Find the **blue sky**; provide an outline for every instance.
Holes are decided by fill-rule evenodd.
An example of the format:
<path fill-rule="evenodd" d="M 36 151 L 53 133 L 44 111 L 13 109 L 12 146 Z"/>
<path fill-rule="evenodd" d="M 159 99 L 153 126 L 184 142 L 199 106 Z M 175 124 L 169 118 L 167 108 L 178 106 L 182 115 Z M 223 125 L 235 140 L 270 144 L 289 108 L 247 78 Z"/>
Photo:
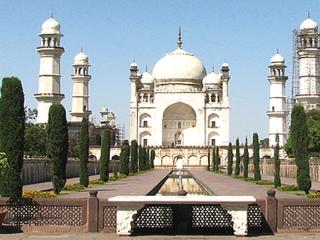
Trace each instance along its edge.
<path fill-rule="evenodd" d="M 231 124 L 230 140 L 234 141 L 237 136 L 242 140 L 247 136 L 251 140 L 252 132 L 258 132 L 262 139 L 268 136 L 268 120 L 267 116 L 269 88 L 267 78 L 269 60 L 278 48 L 288 64 L 287 74 L 290 78 L 287 85 L 287 96 L 290 96 L 291 82 L 292 30 L 299 27 L 300 23 L 306 18 L 308 10 L 315 21 L 320 22 L 320 1 L 264 0 L 256 1 L 242 0 L 224 1 L 158 0 L 112 1 L 102 0 L 98 1 L 68 0 L 43 1 L 38 0 L 28 1 L 0 0 L 0 78 L 13 75 L 19 77 L 23 83 L 26 105 L 36 108 L 36 102 L 33 95 L 38 89 L 39 58 L 36 49 L 40 41 L 38 35 L 41 29 L 41 25 L 49 16 L 51 9 L 61 25 L 61 29 L 64 36 L 61 43 L 65 50 L 61 62 L 61 90 L 66 97 L 62 102 L 69 113 L 71 109 L 72 82 L 70 78 L 74 56 L 83 48 L 90 58 L 92 80 L 90 82 L 90 107 L 97 122 L 100 118 L 99 113 L 100 107 L 105 105 L 116 113 L 118 123 L 125 125 L 127 133 L 129 128 L 129 101 L 130 87 L 128 78 L 130 62 L 135 59 L 142 72 L 147 64 L 150 70 L 164 54 L 175 49 L 176 45 L 178 27 L 182 26 L 183 48 L 193 53 L 202 60 L 209 73 L 213 65 L 217 71 L 223 62 L 227 61 L 231 67 L 230 93 L 231 107 L 230 126 Z"/>

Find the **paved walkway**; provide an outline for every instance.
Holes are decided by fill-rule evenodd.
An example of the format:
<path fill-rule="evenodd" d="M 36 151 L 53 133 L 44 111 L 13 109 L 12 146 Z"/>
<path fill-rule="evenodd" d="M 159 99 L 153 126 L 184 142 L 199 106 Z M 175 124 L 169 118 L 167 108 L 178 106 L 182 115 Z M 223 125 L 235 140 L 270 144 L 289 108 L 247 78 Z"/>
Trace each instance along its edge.
<path fill-rule="evenodd" d="M 251 195 L 257 198 L 266 198 L 267 194 L 268 188 L 264 186 L 238 179 L 222 174 L 201 170 L 189 170 L 192 175 L 210 189 L 214 194 L 219 195 L 227 195 L 231 196 L 242 195 Z M 276 190 L 276 197 L 279 198 L 302 198 L 296 195 L 290 194 Z"/>
<path fill-rule="evenodd" d="M 53 188 L 52 183 L 53 182 L 42 182 L 44 183 L 39 183 L 35 184 L 25 185 L 23 186 L 23 190 L 31 190 L 44 191 L 48 191 L 52 189 Z M 67 179 L 67 184 L 72 184 L 79 183 L 79 177 L 75 177 L 77 178 L 73 178 Z M 101 178 L 100 177 L 100 175 L 92 175 L 94 176 L 89 176 L 89 180 L 93 180 Z"/>
<path fill-rule="evenodd" d="M 122 195 L 145 195 L 149 193 L 159 182 L 165 178 L 171 170 L 169 169 L 155 170 L 147 172 L 137 175 L 111 182 L 109 182 L 103 185 L 97 185 L 89 189 L 86 189 L 80 192 L 76 192 L 65 195 L 59 196 L 62 198 L 85 198 L 89 197 L 89 191 L 93 189 L 98 190 L 98 198 L 102 199 L 106 199 L 113 196 Z"/>
<path fill-rule="evenodd" d="M 189 239 L 202 240 L 234 240 L 239 238 L 232 236 L 200 236 L 202 235 L 172 236 L 153 235 L 147 236 L 125 237 L 119 237 L 115 234 L 105 233 L 70 233 L 60 234 L 54 233 L 50 234 L 32 233 L 18 233 L 16 234 L 0 234 L 0 239 L 11 240 L 48 240 L 52 239 L 69 240 L 113 240 L 117 239 L 124 240 L 149 240 L 174 239 L 178 239 L 185 240 Z M 280 234 L 270 235 L 257 236 L 243 237 L 240 239 L 244 239 L 273 240 L 275 239 L 280 240 L 293 240 L 300 239 L 298 240 L 320 239 L 320 234 L 314 233 L 288 233 L 284 234 Z"/>

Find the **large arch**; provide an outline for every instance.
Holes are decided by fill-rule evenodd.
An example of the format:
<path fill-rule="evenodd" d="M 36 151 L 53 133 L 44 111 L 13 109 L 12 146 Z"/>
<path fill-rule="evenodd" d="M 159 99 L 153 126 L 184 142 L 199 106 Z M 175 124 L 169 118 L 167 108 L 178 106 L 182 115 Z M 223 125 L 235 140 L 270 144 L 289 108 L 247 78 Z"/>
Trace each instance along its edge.
<path fill-rule="evenodd" d="M 193 142 L 195 136 L 195 132 L 194 127 L 195 129 L 197 123 L 196 120 L 196 113 L 193 108 L 189 105 L 181 102 L 177 102 L 169 106 L 165 109 L 163 113 L 162 126 L 162 144 L 166 146 L 171 145 L 179 146 L 188 145 L 195 145 L 191 143 Z"/>

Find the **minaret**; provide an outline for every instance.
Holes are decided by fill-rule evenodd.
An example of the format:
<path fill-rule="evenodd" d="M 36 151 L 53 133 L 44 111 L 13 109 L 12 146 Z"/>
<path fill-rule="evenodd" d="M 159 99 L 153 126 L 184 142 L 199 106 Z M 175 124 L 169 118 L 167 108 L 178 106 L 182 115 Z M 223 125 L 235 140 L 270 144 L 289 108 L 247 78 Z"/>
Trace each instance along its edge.
<path fill-rule="evenodd" d="M 268 76 L 268 80 L 270 83 L 269 112 L 268 110 L 267 114 L 269 117 L 269 146 L 271 147 L 276 145 L 276 134 L 280 135 L 279 136 L 279 145 L 282 146 L 286 143 L 287 139 L 287 127 L 286 120 L 288 113 L 286 103 L 285 84 L 288 78 L 285 74 L 285 70 L 286 66 L 284 57 L 281 56 L 277 50 L 277 53 L 271 58 L 271 62 L 269 66 L 270 70 L 270 75 Z"/>
<path fill-rule="evenodd" d="M 74 65 L 73 63 L 74 72 L 71 76 L 73 83 L 72 109 L 70 113 L 71 117 L 71 122 L 81 122 L 83 118 L 87 118 L 92 113 L 89 110 L 89 93 L 88 95 L 89 89 L 89 80 L 91 79 L 91 75 L 89 75 L 89 66 L 90 68 L 88 57 L 82 50 L 77 54 L 74 59 Z"/>
<path fill-rule="evenodd" d="M 42 30 L 39 35 L 41 39 L 41 43 L 37 50 L 40 56 L 39 84 L 38 93 L 34 95 L 38 102 L 37 112 L 38 111 L 37 123 L 47 123 L 48 119 L 48 114 L 50 106 L 54 103 L 60 103 L 64 97 L 64 95 L 60 93 L 60 58 L 65 49 L 60 46 L 60 40 L 63 35 L 61 34 L 60 29 L 60 25 L 52 16 L 42 24 Z"/>
<path fill-rule="evenodd" d="M 298 37 L 299 42 L 297 52 L 299 64 L 299 93 L 295 97 L 296 101 L 304 106 L 305 110 L 313 109 L 317 108 L 318 110 L 320 106 L 320 70 L 319 72 L 320 64 L 320 49 L 318 43 L 318 28 L 317 23 L 308 16 L 308 17 L 300 26 Z"/>
<path fill-rule="evenodd" d="M 137 140 L 138 142 L 138 105 L 137 90 L 139 77 L 138 66 L 135 62 L 134 62 L 130 64 L 130 77 L 129 77 L 131 84 L 131 88 L 130 107 L 130 141 L 133 140 Z"/>

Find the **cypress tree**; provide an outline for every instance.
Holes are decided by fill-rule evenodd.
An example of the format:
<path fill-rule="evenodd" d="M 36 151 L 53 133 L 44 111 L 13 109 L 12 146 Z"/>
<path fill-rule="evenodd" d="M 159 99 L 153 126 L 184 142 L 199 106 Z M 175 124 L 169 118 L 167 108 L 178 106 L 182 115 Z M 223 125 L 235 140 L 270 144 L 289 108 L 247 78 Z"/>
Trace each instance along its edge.
<path fill-rule="evenodd" d="M 2 82 L 0 104 L 0 152 L 4 152 L 7 157 L 8 167 L 4 176 L 4 185 L 1 191 L 1 195 L 5 197 L 9 197 L 14 200 L 22 197 L 22 181 L 20 177 L 23 163 L 25 119 L 24 102 L 24 95 L 22 85 L 19 79 L 15 77 L 11 77 L 9 78 L 4 78 Z"/>
<path fill-rule="evenodd" d="M 211 157 L 212 161 L 212 164 L 211 162 L 212 167 L 212 171 L 216 171 L 216 160 L 217 162 L 216 155 L 216 149 L 217 148 L 213 147 L 212 152 L 212 159 Z"/>
<path fill-rule="evenodd" d="M 138 161 L 137 163 L 138 159 L 138 145 L 136 140 L 132 140 L 131 143 L 131 169 L 132 173 L 136 173 L 138 170 L 138 165 L 137 167 Z"/>
<path fill-rule="evenodd" d="M 103 135 L 101 150 L 100 163 L 100 179 L 106 182 L 109 180 L 109 169 L 110 155 L 111 137 L 110 131 L 109 129 L 105 129 Z"/>
<path fill-rule="evenodd" d="M 88 187 L 89 183 L 88 168 L 87 163 L 88 165 L 89 149 L 89 124 L 87 118 L 83 118 L 82 121 L 80 132 L 80 143 L 79 147 L 80 167 L 80 184 L 86 187 Z"/>
<path fill-rule="evenodd" d="M 120 158 L 120 173 L 122 174 L 129 175 L 129 165 L 130 149 L 129 142 L 126 140 L 125 140 L 121 149 Z"/>
<path fill-rule="evenodd" d="M 236 141 L 236 161 L 235 170 L 235 174 L 237 177 L 240 173 L 240 149 L 239 142 L 239 138 L 237 138 Z"/>
<path fill-rule="evenodd" d="M 219 147 L 217 146 L 216 148 L 215 161 L 216 164 L 215 171 L 219 171 L 220 169 L 220 164 L 221 164 L 219 152 Z"/>
<path fill-rule="evenodd" d="M 154 163 L 155 155 L 155 151 L 156 150 L 152 149 L 150 154 L 151 156 L 151 162 L 150 160 L 151 165 L 151 169 L 154 169 Z"/>
<path fill-rule="evenodd" d="M 210 171 L 210 160 L 211 162 L 210 153 L 210 148 L 208 148 L 207 161 L 207 170 Z"/>
<path fill-rule="evenodd" d="M 276 144 L 274 152 L 274 183 L 274 187 L 276 188 L 280 186 L 281 186 L 280 171 L 280 167 L 279 150 L 279 136 L 280 135 L 276 134 Z"/>
<path fill-rule="evenodd" d="M 257 133 L 254 133 L 253 136 L 253 155 L 254 173 L 254 180 L 261 180 L 260 167 L 260 158 L 259 151 L 260 147 L 259 142 L 259 138 Z"/>
<path fill-rule="evenodd" d="M 228 162 L 227 171 L 228 175 L 232 175 L 232 171 L 233 157 L 232 145 L 233 144 L 229 143 L 228 150 Z"/>
<path fill-rule="evenodd" d="M 150 158 L 149 149 L 148 148 L 144 148 L 146 153 L 145 156 L 146 156 L 145 159 L 145 166 L 146 170 L 149 170 L 150 168 Z"/>
<path fill-rule="evenodd" d="M 144 164 L 145 154 L 144 156 L 144 151 L 141 145 L 139 145 L 138 151 L 139 167 L 139 171 L 143 171 L 145 169 Z"/>
<path fill-rule="evenodd" d="M 248 146 L 247 142 L 247 138 L 246 137 L 244 149 L 243 160 L 244 170 L 243 174 L 244 178 L 248 178 L 248 173 L 249 157 Z"/>
<path fill-rule="evenodd" d="M 311 187 L 311 182 L 309 170 L 309 165 L 307 147 L 308 149 L 308 131 L 305 112 L 303 106 L 297 105 L 293 109 L 291 115 L 290 137 L 292 141 L 292 147 L 293 153 L 297 167 L 297 184 L 299 189 L 304 191 L 308 194 Z"/>
<path fill-rule="evenodd" d="M 53 174 L 52 179 L 53 185 L 53 189 L 55 193 L 59 194 L 66 182 L 66 170 L 68 150 L 68 129 L 66 117 L 66 113 L 64 107 L 60 104 L 56 103 L 51 105 L 49 112 L 47 131 L 48 131 L 47 137 L 47 156 L 51 159 L 52 163 L 52 170 Z"/>

